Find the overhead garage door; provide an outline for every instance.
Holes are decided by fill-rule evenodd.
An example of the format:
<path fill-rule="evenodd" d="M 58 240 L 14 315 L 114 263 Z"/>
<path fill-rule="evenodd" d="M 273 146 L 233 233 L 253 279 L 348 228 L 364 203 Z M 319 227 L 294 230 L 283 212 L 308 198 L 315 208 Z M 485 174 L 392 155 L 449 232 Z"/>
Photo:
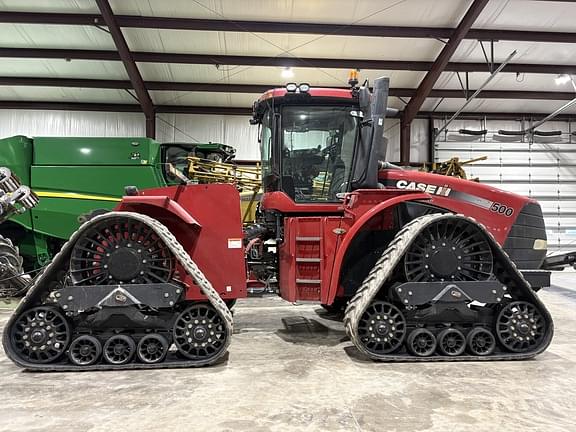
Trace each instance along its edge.
<path fill-rule="evenodd" d="M 555 132 L 553 136 L 534 136 L 532 141 L 521 135 L 509 135 L 502 132 L 520 131 L 530 123 L 518 121 L 467 120 L 451 122 L 447 131 L 441 133 L 435 142 L 434 161 L 443 161 L 455 156 L 464 161 L 486 155 L 488 159 L 464 167 L 470 178 L 478 177 L 482 183 L 490 184 L 499 188 L 535 198 L 540 202 L 544 214 L 547 231 L 549 252 L 576 250 L 576 135 L 571 134 L 576 125 L 565 122 L 550 122 L 537 129 L 548 134 Z M 485 135 L 467 135 L 463 130 L 487 130 Z M 435 126 L 439 128 L 443 127 L 443 121 L 436 121 Z"/>

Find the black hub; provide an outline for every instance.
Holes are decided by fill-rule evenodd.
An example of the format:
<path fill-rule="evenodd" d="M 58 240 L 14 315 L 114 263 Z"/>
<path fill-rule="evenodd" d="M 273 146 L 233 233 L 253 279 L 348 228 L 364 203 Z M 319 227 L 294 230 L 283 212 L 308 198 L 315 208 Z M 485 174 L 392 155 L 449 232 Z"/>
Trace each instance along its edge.
<path fill-rule="evenodd" d="M 413 331 L 410 334 L 407 341 L 407 347 L 409 351 L 413 354 L 417 356 L 428 356 L 432 355 L 435 351 L 437 346 L 437 342 L 435 337 L 432 332 L 426 329 L 421 328 Z"/>
<path fill-rule="evenodd" d="M 136 344 L 131 337 L 124 335 L 116 335 L 109 338 L 105 343 L 103 353 L 105 360 L 109 363 L 119 365 L 127 363 L 132 359 L 136 350 Z"/>
<path fill-rule="evenodd" d="M 151 364 L 163 361 L 168 351 L 169 345 L 165 337 L 158 334 L 150 334 L 143 337 L 138 344 L 137 353 L 138 358 L 141 362 Z"/>
<path fill-rule="evenodd" d="M 481 356 L 485 356 L 489 355 L 493 353 L 496 345 L 495 338 L 491 332 L 483 328 L 476 328 L 471 330 L 467 337 L 467 345 L 470 352 L 475 355 Z"/>
<path fill-rule="evenodd" d="M 77 241 L 72 252 L 70 264 L 72 279 L 75 285 L 100 285 L 130 283 L 137 284 L 169 282 L 174 272 L 174 257 L 166 245 L 151 228 L 141 222 L 127 217 L 118 217 L 104 220 L 96 224 L 84 235 Z"/>
<path fill-rule="evenodd" d="M 49 363 L 55 361 L 65 352 L 70 340 L 70 331 L 69 326 L 64 316 L 55 308 L 47 306 L 40 306 L 29 310 L 21 314 L 12 328 L 11 335 L 11 343 L 16 352 L 25 360 L 34 363 Z"/>
<path fill-rule="evenodd" d="M 388 354 L 393 352 L 400 348 L 404 339 L 406 332 L 406 322 L 404 317 L 398 308 L 389 303 L 380 301 L 374 301 L 364 312 L 359 322 L 358 329 L 358 333 L 360 340 L 366 349 L 371 352 L 377 354 Z"/>
<path fill-rule="evenodd" d="M 439 219 L 425 228 L 414 240 L 410 246 L 405 258 L 405 274 L 408 281 L 420 282 L 429 281 L 460 281 L 487 280 L 492 274 L 493 257 L 488 243 L 480 229 L 471 222 L 463 219 L 447 219 Z"/>
<path fill-rule="evenodd" d="M 145 268 L 144 255 L 141 250 L 134 248 L 130 244 L 111 252 L 109 259 L 104 261 L 108 263 L 109 274 L 115 279 L 123 281 L 128 281 L 139 275 L 141 270 Z"/>
<path fill-rule="evenodd" d="M 513 352 L 524 352 L 532 350 L 541 344 L 546 330 L 544 318 L 532 303 L 518 301 L 510 303 L 501 310 L 498 316 L 496 324 L 496 332 L 499 340 L 506 349 Z"/>
<path fill-rule="evenodd" d="M 438 336 L 438 347 L 441 353 L 448 356 L 456 356 L 460 355 L 464 352 L 466 345 L 466 340 L 463 333 L 459 330 L 451 328 L 449 328 L 442 331 Z"/>
<path fill-rule="evenodd" d="M 92 336 L 86 335 L 82 335 L 73 340 L 70 346 L 68 355 L 71 362 L 74 364 L 81 366 L 87 366 L 96 363 L 102 352 L 102 346 L 98 339 Z"/>
<path fill-rule="evenodd" d="M 222 318 L 210 304 L 201 303 L 191 306 L 184 310 L 177 318 L 175 323 L 173 332 L 174 342 L 180 354 L 190 359 L 197 360 L 206 360 L 220 353 L 225 344 L 227 333 Z"/>

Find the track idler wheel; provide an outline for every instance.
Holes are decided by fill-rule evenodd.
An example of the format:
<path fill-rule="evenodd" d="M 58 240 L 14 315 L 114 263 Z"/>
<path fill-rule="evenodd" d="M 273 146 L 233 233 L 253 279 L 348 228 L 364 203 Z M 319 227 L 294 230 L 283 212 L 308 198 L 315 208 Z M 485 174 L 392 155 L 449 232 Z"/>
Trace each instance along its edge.
<path fill-rule="evenodd" d="M 508 303 L 499 313 L 496 323 L 496 330 L 497 336 L 502 345 L 509 351 L 517 353 L 531 351 L 537 348 L 542 342 L 546 331 L 545 322 L 543 317 L 533 304 L 521 301 Z"/>
<path fill-rule="evenodd" d="M 203 362 L 217 356 L 221 352 L 225 345 L 227 335 L 225 326 L 222 318 L 217 312 L 211 304 L 203 303 L 199 303 L 186 308 L 177 318 L 173 330 L 173 334 L 174 342 L 180 354 L 189 359 Z"/>
<path fill-rule="evenodd" d="M 415 330 L 411 332 L 407 340 L 407 348 L 410 353 L 417 356 L 424 357 L 432 355 L 436 350 L 437 346 L 437 342 L 436 338 L 433 333 L 426 329 L 421 328 Z"/>
<path fill-rule="evenodd" d="M 161 335 L 157 334 L 148 334 L 139 341 L 137 348 L 137 357 L 140 362 L 150 364 L 159 363 L 164 360 L 168 352 L 169 345 L 167 339 Z"/>
<path fill-rule="evenodd" d="M 378 355 L 389 354 L 398 350 L 401 346 L 406 335 L 406 321 L 401 311 L 395 306 L 389 303 L 381 301 L 373 301 L 364 312 L 359 321 L 358 330 L 358 336 L 365 349 L 370 352 Z"/>
<path fill-rule="evenodd" d="M 74 339 L 71 344 L 68 353 L 68 357 L 73 364 L 80 366 L 86 366 L 91 365 L 97 362 L 102 352 L 102 345 L 98 339 L 89 335 L 83 335 Z"/>
<path fill-rule="evenodd" d="M 495 338 L 491 332 L 483 328 L 477 327 L 470 331 L 466 339 L 467 346 L 470 353 L 479 356 L 487 356 L 493 353 L 495 349 L 496 345 Z"/>
<path fill-rule="evenodd" d="M 136 345 L 134 341 L 131 337 L 124 335 L 114 335 L 107 340 L 104 346 L 103 355 L 105 360 L 109 363 L 115 365 L 122 365 L 128 363 L 134 356 L 136 349 Z"/>
<path fill-rule="evenodd" d="M 460 355 L 465 351 L 466 345 L 466 339 L 464 335 L 460 330 L 449 328 L 442 331 L 438 336 L 438 348 L 440 352 L 444 355 L 449 356 L 456 356 Z"/>
<path fill-rule="evenodd" d="M 22 313 L 12 327 L 11 336 L 11 343 L 13 348 L 21 358 L 29 362 L 41 364 L 50 363 L 56 360 L 65 352 L 71 338 L 69 325 L 64 316 L 56 308 L 48 306 L 40 306 L 28 310 Z"/>

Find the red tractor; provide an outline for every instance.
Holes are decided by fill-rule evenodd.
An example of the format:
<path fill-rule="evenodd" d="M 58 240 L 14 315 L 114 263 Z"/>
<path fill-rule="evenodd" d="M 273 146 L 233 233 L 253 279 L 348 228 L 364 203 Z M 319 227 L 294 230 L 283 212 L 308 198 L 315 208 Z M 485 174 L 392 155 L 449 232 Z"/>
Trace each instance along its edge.
<path fill-rule="evenodd" d="M 344 324 L 351 341 L 367 358 L 389 361 L 526 359 L 544 351 L 553 337 L 552 318 L 535 293 L 535 287 L 544 286 L 546 275 L 538 270 L 546 254 L 546 234 L 540 206 L 533 200 L 467 180 L 405 170 L 383 162 L 386 150 L 383 129 L 387 109 L 388 79 L 377 79 L 372 94 L 366 86 L 343 89 L 312 88 L 305 84 L 267 91 L 255 104 L 252 124 L 259 124 L 264 188 L 256 224 L 242 228 L 238 190 L 229 184 L 184 185 L 143 191 L 130 190 L 115 211 L 98 215 L 81 226 L 37 279 L 5 327 L 3 343 L 8 356 L 20 366 L 34 370 L 79 370 L 200 366 L 211 364 L 224 357 L 232 335 L 231 301 L 246 296 L 248 284 L 277 281 L 280 296 L 287 301 L 315 301 L 330 309 L 344 309 Z"/>

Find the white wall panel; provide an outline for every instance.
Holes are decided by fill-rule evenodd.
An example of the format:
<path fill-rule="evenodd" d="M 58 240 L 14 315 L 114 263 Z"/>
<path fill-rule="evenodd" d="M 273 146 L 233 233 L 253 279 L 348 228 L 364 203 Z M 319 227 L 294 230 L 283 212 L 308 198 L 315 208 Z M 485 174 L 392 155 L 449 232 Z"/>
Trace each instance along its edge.
<path fill-rule="evenodd" d="M 412 122 L 411 137 L 411 162 L 426 162 L 428 155 L 428 120 L 417 119 Z M 400 121 L 397 119 L 385 119 L 385 136 L 389 139 L 386 159 L 391 162 L 396 162 L 400 161 Z"/>
<path fill-rule="evenodd" d="M 59 111 L 13 110 L 0 109 L 0 138 L 17 135 L 34 136 L 145 136 L 144 115 L 136 113 L 83 112 Z"/>
<path fill-rule="evenodd" d="M 157 140 L 164 142 L 215 142 L 227 144 L 236 148 L 236 159 L 241 160 L 259 160 L 260 154 L 257 139 L 258 128 L 249 124 L 249 116 L 200 115 L 178 114 L 160 114 L 157 119 Z"/>

